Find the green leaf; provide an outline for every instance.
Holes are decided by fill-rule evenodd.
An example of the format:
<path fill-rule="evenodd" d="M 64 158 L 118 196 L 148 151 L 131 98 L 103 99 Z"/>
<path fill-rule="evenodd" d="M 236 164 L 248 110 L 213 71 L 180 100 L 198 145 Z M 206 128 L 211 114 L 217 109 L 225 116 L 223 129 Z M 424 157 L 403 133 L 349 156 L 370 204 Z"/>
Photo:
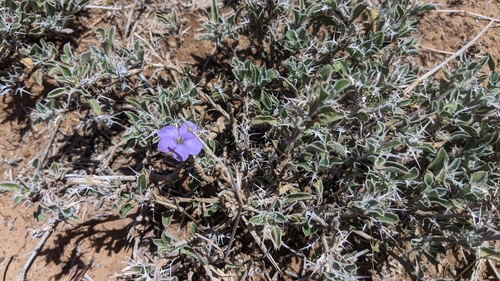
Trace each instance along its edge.
<path fill-rule="evenodd" d="M 419 175 L 419 169 L 416 167 L 414 167 L 409 170 L 408 174 L 404 175 L 401 179 L 404 180 L 416 179 Z"/>
<path fill-rule="evenodd" d="M 140 122 L 141 121 L 140 117 L 136 115 L 136 114 L 131 111 L 125 111 L 124 113 L 126 114 L 129 120 L 132 124 L 136 124 Z"/>
<path fill-rule="evenodd" d="M 42 165 L 41 161 L 37 158 L 35 158 L 32 162 L 32 166 L 36 169 L 38 170 L 41 169 Z"/>
<path fill-rule="evenodd" d="M 443 182 L 445 180 L 446 174 L 447 171 L 444 169 L 443 169 L 435 176 L 435 180 L 437 180 L 439 182 Z"/>
<path fill-rule="evenodd" d="M 84 88 L 79 88 L 75 91 L 78 93 L 82 95 L 86 98 L 87 98 L 87 100 L 91 98 L 92 96 L 88 90 Z"/>
<path fill-rule="evenodd" d="M 391 161 L 387 161 L 384 163 L 384 167 L 381 169 L 384 171 L 392 172 L 397 174 L 400 175 L 407 175 L 409 172 L 408 168 L 407 168 L 403 165 L 400 164 L 396 162 Z"/>
<path fill-rule="evenodd" d="M 120 218 L 125 218 L 128 214 L 129 212 L 135 208 L 137 204 L 135 203 L 125 203 L 121 205 L 119 213 Z"/>
<path fill-rule="evenodd" d="M 451 203 L 447 200 L 440 198 L 429 198 L 429 201 L 432 203 L 434 203 L 439 205 L 445 208 L 447 208 L 451 207 Z M 470 200 L 467 196 L 465 197 L 469 200 Z"/>
<path fill-rule="evenodd" d="M 195 260 L 198 260 L 199 259 L 198 256 L 197 256 L 191 251 L 189 247 L 184 246 L 179 249 L 179 253 L 182 255 L 187 255 L 191 257 Z"/>
<path fill-rule="evenodd" d="M 279 249 L 281 247 L 282 241 L 282 231 L 279 227 L 275 226 L 276 227 L 272 227 L 271 232 L 271 238 L 275 249 Z"/>
<path fill-rule="evenodd" d="M 107 47 L 106 45 L 107 50 L 106 50 L 108 55 L 113 53 L 115 52 L 115 48 L 114 44 L 115 42 L 114 38 L 115 34 L 115 28 L 113 27 L 109 29 Z"/>
<path fill-rule="evenodd" d="M 327 151 L 326 147 L 324 143 L 319 141 L 315 141 L 310 144 L 308 144 L 305 148 L 307 151 L 312 152 L 325 152 Z"/>
<path fill-rule="evenodd" d="M 442 206 L 447 208 L 451 206 L 451 204 L 449 200 L 441 198 L 446 195 L 447 190 L 442 188 L 436 188 L 428 192 L 428 198 L 431 203 L 434 203 Z"/>
<path fill-rule="evenodd" d="M 315 184 L 316 195 L 316 199 L 317 205 L 321 205 L 323 201 L 323 194 L 324 188 L 322 179 L 319 179 Z"/>
<path fill-rule="evenodd" d="M 370 117 L 364 112 L 361 111 L 357 113 L 357 117 L 362 123 L 363 121 L 363 123 L 368 121 Z"/>
<path fill-rule="evenodd" d="M 16 196 L 14 199 L 14 204 L 16 205 L 22 201 L 22 200 L 26 198 L 25 196 Z"/>
<path fill-rule="evenodd" d="M 53 162 L 50 167 L 51 171 L 55 174 L 53 175 L 58 175 L 60 170 L 59 171 L 59 167 L 57 163 L 55 162 Z"/>
<path fill-rule="evenodd" d="M 479 254 L 481 258 L 484 258 L 497 261 L 500 261 L 500 253 L 497 252 L 489 248 L 483 247 L 481 247 L 480 252 Z"/>
<path fill-rule="evenodd" d="M 457 132 L 453 132 L 449 138 L 448 141 L 458 140 L 465 139 L 466 139 L 471 136 L 465 132 L 461 131 L 455 131 Z"/>
<path fill-rule="evenodd" d="M 307 193 L 293 193 L 285 196 L 284 198 L 287 202 L 294 203 L 292 202 L 307 200 L 312 199 L 313 196 L 311 194 Z"/>
<path fill-rule="evenodd" d="M 276 70 L 271 69 L 267 69 L 266 72 L 266 78 L 269 79 L 276 79 L 278 77 L 275 71 Z"/>
<path fill-rule="evenodd" d="M 495 71 L 495 60 L 492 56 L 491 54 L 487 53 L 486 55 L 488 58 L 488 66 L 491 72 Z"/>
<path fill-rule="evenodd" d="M 209 138 L 207 138 L 207 141 L 206 139 L 205 144 L 213 151 L 217 150 L 216 149 L 216 142 L 213 140 Z"/>
<path fill-rule="evenodd" d="M 383 217 L 385 212 L 380 208 L 374 208 L 367 212 L 367 214 L 377 217 L 377 218 L 382 217 Z M 378 203 L 374 202 L 375 203 L 369 205 L 374 205 Z"/>
<path fill-rule="evenodd" d="M 477 129 L 471 126 L 467 125 L 460 125 L 460 128 L 470 135 L 470 136 L 475 137 L 479 137 L 479 134 Z M 461 118 L 459 119 L 463 120 L 466 118 Z"/>
<path fill-rule="evenodd" d="M 88 102 L 90 106 L 96 115 L 100 115 L 101 113 L 101 108 L 99 104 L 95 99 L 91 98 L 86 100 L 88 101 Z"/>
<path fill-rule="evenodd" d="M 35 79 L 38 85 L 42 86 L 43 84 L 43 70 L 41 69 L 37 69 L 35 72 Z"/>
<path fill-rule="evenodd" d="M 21 188 L 19 184 L 8 182 L 2 182 L 4 183 L 0 183 L 0 188 L 1 190 L 5 190 L 15 192 L 17 192 L 21 190 Z"/>
<path fill-rule="evenodd" d="M 273 125 L 277 123 L 277 118 L 275 118 L 271 116 L 258 116 L 253 119 L 253 123 L 256 124 L 261 124 L 265 123 L 271 125 Z"/>
<path fill-rule="evenodd" d="M 249 222 L 255 225 L 261 225 L 264 221 L 265 214 L 258 214 L 260 215 L 253 216 L 253 217 L 249 219 Z"/>
<path fill-rule="evenodd" d="M 320 116 L 321 124 L 327 124 L 344 118 L 345 113 L 341 111 L 337 111 L 331 106 L 324 106 L 317 112 Z"/>
<path fill-rule="evenodd" d="M 430 144 L 426 143 L 424 143 L 418 146 L 423 152 L 432 153 L 436 153 L 436 151 L 434 147 Z"/>
<path fill-rule="evenodd" d="M 377 219 L 383 222 L 390 223 L 390 224 L 394 224 L 398 222 L 399 220 L 398 216 L 396 214 L 389 212 L 384 212 L 383 216 L 381 216 L 377 217 Z"/>
<path fill-rule="evenodd" d="M 336 142 L 332 142 L 327 145 L 331 148 L 331 152 L 332 151 L 342 158 L 347 158 L 345 149 L 340 143 Z"/>
<path fill-rule="evenodd" d="M 434 177 L 433 177 L 432 173 L 428 172 L 430 173 L 425 174 L 424 179 L 424 181 L 425 185 L 430 186 L 431 186 L 434 181 Z"/>
<path fill-rule="evenodd" d="M 50 98 L 54 98 L 62 95 L 68 92 L 69 91 L 65 88 L 57 88 L 53 90 L 47 94 L 47 97 Z"/>
<path fill-rule="evenodd" d="M 319 72 L 319 77 L 322 81 L 326 81 L 330 76 L 333 70 L 332 66 L 328 64 L 322 67 Z"/>
<path fill-rule="evenodd" d="M 37 210 L 34 214 L 35 219 L 38 223 L 42 222 L 46 219 L 46 215 L 45 217 L 43 210 L 41 206 L 39 206 Z"/>
<path fill-rule="evenodd" d="M 96 34 L 101 43 L 105 41 L 106 39 L 106 33 L 104 29 L 102 28 L 97 28 L 96 30 Z"/>
<path fill-rule="evenodd" d="M 360 4 L 356 5 L 352 13 L 350 20 L 351 22 L 355 20 L 368 6 L 369 5 L 363 2 Z M 371 19 L 374 20 L 376 19 Z"/>
<path fill-rule="evenodd" d="M 210 217 L 214 215 L 219 209 L 220 208 L 220 204 L 219 203 L 215 203 L 211 205 L 210 208 L 206 209 L 204 212 L 204 217 Z"/>
<path fill-rule="evenodd" d="M 272 107 L 273 106 L 272 101 L 269 95 L 264 91 L 262 91 L 261 94 L 260 100 L 263 106 L 265 107 L 266 111 L 270 111 Z"/>
<path fill-rule="evenodd" d="M 427 168 L 430 169 L 434 169 L 432 170 L 436 173 L 440 171 L 443 167 L 447 156 L 446 152 L 442 147 L 438 152 L 434 160 L 429 164 Z"/>
<path fill-rule="evenodd" d="M 190 233 L 194 235 L 194 234 L 198 233 L 198 228 L 196 224 L 194 223 L 192 223 L 190 227 Z"/>
<path fill-rule="evenodd" d="M 401 141 L 397 139 L 394 139 L 390 141 L 386 143 L 385 143 L 383 147 L 386 149 L 390 150 L 391 149 L 399 147 L 401 145 Z"/>
<path fill-rule="evenodd" d="M 286 223 L 288 221 L 284 215 L 278 212 L 274 212 L 276 213 L 273 213 L 271 217 L 275 222 L 280 223 Z"/>
<path fill-rule="evenodd" d="M 145 175 L 143 174 L 142 174 L 138 177 L 137 182 L 137 190 L 141 193 L 146 189 L 147 185 L 147 180 Z"/>
<path fill-rule="evenodd" d="M 130 98 L 126 98 L 125 100 L 134 106 L 139 109 L 141 108 L 141 103 L 136 99 L 132 97 L 128 97 Z"/>
<path fill-rule="evenodd" d="M 470 181 L 471 183 L 475 183 L 483 181 L 486 177 L 487 176 L 487 172 L 483 171 L 478 171 L 471 175 Z"/>
<path fill-rule="evenodd" d="M 309 236 L 312 232 L 312 229 L 310 225 L 307 222 L 303 224 L 302 227 L 301 226 L 303 232 L 305 236 Z"/>
<path fill-rule="evenodd" d="M 339 79 L 341 80 L 337 80 L 334 85 L 333 88 L 336 94 L 342 91 L 349 86 L 350 83 L 349 80 L 343 79 Z"/>
<path fill-rule="evenodd" d="M 211 16 L 210 20 L 214 23 L 219 23 L 219 16 L 217 2 L 216 0 L 212 0 L 211 15 Z"/>
<path fill-rule="evenodd" d="M 74 56 L 71 50 L 71 45 L 68 43 L 64 45 L 63 50 L 66 57 L 68 57 L 68 59 L 70 59 L 74 58 Z M 70 64 L 69 62 L 71 61 L 65 61 L 65 63 Z"/>
<path fill-rule="evenodd" d="M 168 227 L 172 222 L 172 217 L 174 216 L 175 212 L 175 210 L 167 210 L 169 211 L 162 212 L 161 215 L 161 223 L 163 226 L 164 227 Z"/>
<path fill-rule="evenodd" d="M 11 25 L 10 30 L 11 33 L 14 33 L 19 30 L 22 26 L 20 23 L 15 23 Z"/>
<path fill-rule="evenodd" d="M 13 11 L 17 10 L 18 6 L 14 1 L 15 0 L 5 0 L 5 7 L 7 7 L 12 11 Z"/>
<path fill-rule="evenodd" d="M 461 159 L 460 158 L 456 158 L 452 163 L 447 166 L 447 170 L 450 171 L 454 171 L 458 169 L 461 163 Z"/>

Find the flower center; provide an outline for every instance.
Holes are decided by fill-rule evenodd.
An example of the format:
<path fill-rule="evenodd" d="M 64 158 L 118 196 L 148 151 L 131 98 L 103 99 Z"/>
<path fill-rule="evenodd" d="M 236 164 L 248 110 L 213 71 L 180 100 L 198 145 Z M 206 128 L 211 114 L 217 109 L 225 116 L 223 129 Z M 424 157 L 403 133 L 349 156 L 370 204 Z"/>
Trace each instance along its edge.
<path fill-rule="evenodd" d="M 179 137 L 176 139 L 176 143 L 179 144 L 183 144 L 184 143 L 184 139 L 181 137 Z"/>

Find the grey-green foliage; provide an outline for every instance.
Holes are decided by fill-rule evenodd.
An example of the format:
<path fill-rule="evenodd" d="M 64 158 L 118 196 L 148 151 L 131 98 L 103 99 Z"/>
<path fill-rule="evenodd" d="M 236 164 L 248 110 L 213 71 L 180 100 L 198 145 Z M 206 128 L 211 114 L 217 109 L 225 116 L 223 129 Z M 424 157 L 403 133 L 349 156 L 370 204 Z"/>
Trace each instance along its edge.
<path fill-rule="evenodd" d="M 411 119 L 417 109 L 426 108 L 411 103 L 413 98 L 402 96 L 402 90 L 417 78 L 418 68 L 409 64 L 411 57 L 417 54 L 416 41 L 410 34 L 417 24 L 416 16 L 432 9 L 432 5 L 414 4 L 409 1 L 389 1 L 374 7 L 363 1 L 244 1 L 227 17 L 221 16 L 215 0 L 205 26 L 206 33 L 198 38 L 205 40 L 214 40 L 218 49 L 231 57 L 231 73 L 220 73 L 220 83 L 208 94 L 225 109 L 233 110 L 229 127 L 218 139 L 206 141 L 211 150 L 235 158 L 228 161 L 245 176 L 243 189 L 251 196 L 265 199 L 275 192 L 279 195 L 277 200 L 255 200 L 247 203 L 254 211 L 249 221 L 271 240 L 275 249 L 282 248 L 283 238 L 292 235 L 291 229 L 298 229 L 305 236 L 299 240 L 308 247 L 318 248 L 315 238 L 328 234 L 327 243 L 335 244 L 331 232 L 378 227 L 381 233 L 390 232 L 392 226 L 400 223 L 402 213 L 418 208 L 414 201 L 401 208 L 401 200 L 408 201 L 410 185 L 421 181 L 428 164 L 419 149 L 434 147 L 419 146 L 423 132 L 421 119 Z M 168 90 L 161 89 L 154 94 L 128 100 L 136 109 L 136 113 L 126 113 L 133 124 L 126 135 L 126 140 L 144 146 L 157 141 L 156 130 L 182 115 L 186 118 L 196 119 L 186 108 L 199 102 L 196 87 L 184 81 Z M 355 252 L 346 255 L 320 247 L 308 269 L 319 273 L 318 278 L 344 280 L 356 278 L 356 267 L 350 255 L 356 256 Z M 226 44 L 227 38 L 238 39 L 247 36 L 255 50 L 249 57 L 239 57 L 237 44 Z M 201 155 L 197 161 L 204 169 L 204 174 L 217 177 L 216 165 L 209 155 Z M 323 214 L 324 201 L 345 207 L 346 214 Z M 177 242 L 164 233 L 161 240 L 154 241 L 164 252 Z M 307 213 L 297 212 L 293 207 L 306 203 Z M 394 128 L 404 128 L 409 133 L 401 133 Z M 336 225 L 344 225 L 345 229 L 335 229 Z M 228 112 L 216 107 L 223 115 Z M 408 122 L 417 122 L 412 128 Z M 386 243 L 385 237 L 376 237 Z"/>
<path fill-rule="evenodd" d="M 153 94 L 148 94 L 144 95 L 139 99 L 132 97 L 126 99 L 134 107 L 136 112 L 129 111 L 125 112 L 131 124 L 124 138 L 128 145 L 133 145 L 138 144 L 143 147 L 149 145 L 152 140 L 157 141 L 156 131 L 164 126 L 172 124 L 179 114 L 184 114 L 183 110 L 187 110 L 190 106 L 202 104 L 198 97 L 198 90 L 195 84 L 187 78 L 181 78 L 178 82 L 167 88 L 159 86 Z M 192 114 L 188 112 L 186 118 Z"/>
<path fill-rule="evenodd" d="M 138 73 L 142 66 L 143 54 L 139 41 L 132 41 L 130 48 L 123 47 L 118 50 L 115 46 L 115 28 L 110 29 L 108 33 L 99 27 L 96 32 L 102 48 L 91 46 L 89 51 L 76 56 L 73 52 L 70 44 L 65 44 L 59 61 L 52 60 L 46 61 L 40 59 L 38 53 L 44 54 L 43 48 L 37 47 L 35 53 L 30 55 L 32 60 L 43 65 L 44 69 L 47 69 L 47 75 L 54 77 L 60 86 L 48 93 L 47 100 L 37 106 L 38 110 L 35 114 L 35 124 L 50 119 L 59 109 L 63 112 L 71 105 L 71 101 L 79 102 L 82 97 L 97 115 L 101 114 L 102 107 L 106 99 L 101 99 L 100 91 L 111 91 L 108 89 L 116 89 L 122 91 L 127 91 L 131 90 L 128 84 L 127 78 Z"/>
<path fill-rule="evenodd" d="M 243 103 L 234 114 L 230 130 L 225 132 L 217 141 L 207 140 L 211 150 L 230 152 L 223 147 L 234 149 L 235 167 L 246 167 L 240 172 L 247 173 L 244 186 L 246 191 L 260 198 L 267 198 L 276 189 L 280 198 L 267 204 L 258 200 L 247 203 L 260 211 L 249 220 L 271 239 L 275 248 L 281 248 L 284 236 L 291 235 L 286 229 L 298 228 L 304 235 L 303 243 L 316 248 L 315 237 L 335 231 L 343 231 L 352 227 L 361 229 L 379 227 L 378 233 L 389 233 L 393 226 L 401 222 L 401 217 L 420 207 L 417 201 L 408 199 L 424 178 L 428 164 L 434 158 L 435 149 L 424 142 L 432 142 L 417 110 L 431 109 L 430 105 L 415 103 L 415 96 L 405 97 L 401 91 L 418 77 L 418 68 L 410 64 L 411 58 L 418 53 L 415 39 L 410 36 L 416 25 L 416 16 L 434 7 L 426 4 L 413 4 L 408 1 L 390 1 L 375 7 L 361 1 L 290 2 L 286 1 L 267 2 L 251 1 L 243 2 L 227 20 L 219 14 L 215 4 L 205 26 L 207 33 L 199 38 L 215 40 L 218 47 L 231 57 L 231 73 L 222 73 L 223 78 L 210 95 L 225 108 L 234 108 L 233 103 Z M 136 107 L 137 113 L 127 113 L 133 125 L 126 138 L 144 145 L 155 140 L 155 130 L 175 119 L 180 112 L 185 118 L 193 116 L 176 108 L 171 90 L 158 92 L 156 96 L 147 96 L 142 100 L 128 100 Z M 318 254 L 310 268 L 321 273 L 318 278 L 339 279 L 343 280 L 355 278 L 357 269 L 348 255 L 322 253 Z M 227 47 L 224 40 L 229 37 L 236 39 L 247 36 L 256 50 L 250 59 L 237 56 L 238 46 Z M 344 207 L 347 214 L 328 215 L 321 212 L 325 201 Z M 214 163 L 206 154 L 197 159 L 208 175 L 213 175 Z M 309 211 L 305 214 L 293 212 L 293 205 L 305 202 Z M 175 100 L 187 107 L 198 101 L 194 94 L 188 103 L 180 94 Z M 175 242 L 163 239 L 156 242 L 164 249 Z M 349 221 L 349 225 L 345 230 L 336 230 L 326 225 L 343 225 Z M 386 236 L 376 237 L 387 244 Z M 424 150 L 431 155 L 423 158 Z M 184 93 L 191 93 L 191 89 L 185 88 Z M 358 214 L 353 222 L 352 213 Z M 325 221 L 326 229 L 319 224 Z"/>
<path fill-rule="evenodd" d="M 235 15 L 239 33 L 262 44 L 251 46 L 257 49 L 254 61 L 232 58 L 233 98 L 248 102 L 248 109 L 235 117 L 240 128 L 248 136 L 262 136 L 248 139 L 248 146 L 234 145 L 253 176 L 247 178 L 248 185 L 272 190 L 288 183 L 299 191 L 310 190 L 310 183 L 321 181 L 323 195 L 315 188 L 317 197 L 346 207 L 359 215 L 352 227 L 377 228 L 378 239 L 394 246 L 394 240 L 382 233 L 390 233 L 396 224 L 402 236 L 412 235 L 417 227 L 423 235 L 440 235 L 453 238 L 447 241 L 476 246 L 486 232 L 479 222 L 488 221 L 487 214 L 497 202 L 494 196 L 498 182 L 499 93 L 498 86 L 499 80 L 492 57 L 486 57 L 476 62 L 463 55 L 459 62 L 445 71 L 446 78 L 439 81 L 426 80 L 409 95 L 404 95 L 402 90 L 418 78 L 419 70 L 413 63 L 413 57 L 419 54 L 412 32 L 418 21 L 417 15 L 433 9 L 432 5 L 407 1 L 386 1 L 376 6 L 362 1 L 299 1 L 295 3 L 284 1 L 268 2 L 242 2 Z M 435 257 L 437 249 L 435 240 L 430 239 L 419 244 L 426 255 Z M 429 223 L 424 214 L 447 214 Z M 277 211 L 287 207 L 273 205 L 266 208 Z M 322 216 L 329 223 L 339 218 Z M 404 224 L 407 218 L 421 225 Z M 482 75 L 486 63 L 490 72 Z M 323 207 L 311 204 L 309 210 Z M 207 28 L 207 34 L 213 34 L 213 28 Z M 312 233 L 307 227 L 303 234 Z M 457 219 L 465 213 L 466 219 Z M 217 23 L 226 22 L 219 17 Z M 276 223 L 267 223 L 272 228 Z"/>
<path fill-rule="evenodd" d="M 285 237 L 296 235 L 292 228 L 303 233 L 300 242 L 319 251 L 312 259 L 308 269 L 318 273 L 318 278 L 344 280 L 356 278 L 357 267 L 351 258 L 356 252 L 345 255 L 342 250 L 331 251 L 317 244 L 317 238 L 327 234 L 326 245 L 337 245 L 334 233 L 343 233 L 354 229 L 368 231 L 376 241 L 374 251 L 388 250 L 397 245 L 396 229 L 401 237 L 410 236 L 418 229 L 422 235 L 412 240 L 416 248 L 431 259 L 449 243 L 438 243 L 427 235 L 438 234 L 469 246 L 476 246 L 482 231 L 475 223 L 485 216 L 484 200 L 490 200 L 497 180 L 495 144 L 499 131 L 495 124 L 498 111 L 497 88 L 498 75 L 492 72 L 487 87 L 480 86 L 486 77 L 477 77 L 478 71 L 487 63 L 493 63 L 489 57 L 475 63 L 463 57 L 462 62 L 446 73 L 447 79 L 440 82 L 425 81 L 411 95 L 405 96 L 402 90 L 418 78 L 419 70 L 412 60 L 418 52 L 416 39 L 411 36 L 420 14 L 433 9 L 432 5 L 402 1 L 386 1 L 377 6 L 363 1 L 245 1 L 227 18 L 221 16 L 215 2 L 205 26 L 207 32 L 199 38 L 215 40 L 218 48 L 230 57 L 232 72 L 221 74 L 223 83 L 219 83 L 209 95 L 224 108 L 239 108 L 232 115 L 230 128 L 217 139 L 207 141 L 211 150 L 235 158 L 230 160 L 238 171 L 245 174 L 244 189 L 254 200 L 246 204 L 254 210 L 249 221 L 270 239 L 275 249 L 282 248 Z M 156 141 L 155 130 L 170 122 L 180 114 L 192 118 L 191 113 L 182 112 L 173 101 L 172 91 L 160 92 L 155 96 L 146 96 L 143 101 L 129 100 L 137 108 L 137 113 L 127 113 L 134 125 L 126 137 L 143 145 Z M 246 57 L 238 54 L 238 44 L 226 44 L 226 38 L 238 39 L 246 36 L 256 51 Z M 217 177 L 216 166 L 208 155 L 201 155 L 196 162 L 203 166 L 205 174 Z M 176 240 L 164 239 L 155 242 L 162 250 L 171 247 Z M 175 100 L 187 107 L 198 101 L 194 93 L 189 103 L 181 95 Z M 424 215 L 433 213 L 446 214 L 430 222 Z M 474 220 L 458 220 L 452 215 L 465 213 Z M 330 206 L 339 206 L 342 212 L 322 212 Z M 305 204 L 306 213 L 295 209 L 299 204 Z M 266 200 L 278 193 L 278 199 Z"/>
<path fill-rule="evenodd" d="M 16 44 L 20 44 L 32 37 L 44 37 L 52 35 L 57 35 L 61 33 L 70 33 L 75 32 L 71 28 L 76 18 L 75 15 L 83 9 L 91 0 L 74 1 L 76 0 L 44 1 L 25 0 L 18 2 L 11 0 L 6 0 L 1 10 L 0 33 L 2 44 L 6 44 L 5 47 L 10 46 L 7 51 L 15 51 Z"/>
<path fill-rule="evenodd" d="M 0 9 L 0 60 L 5 61 L 14 59 L 7 69 L 0 69 L 0 81 L 6 85 L 16 85 L 16 83 L 22 82 L 24 73 L 23 67 L 31 68 L 31 65 L 26 66 L 26 63 L 22 63 L 30 51 L 23 51 L 29 41 L 38 38 L 46 39 L 64 36 L 62 35 L 73 33 L 76 21 L 76 14 L 83 10 L 90 0 L 75 1 L 77 0 L 43 1 L 25 0 L 21 1 L 5 0 L 3 5 Z M 42 42 L 42 49 L 46 43 Z"/>

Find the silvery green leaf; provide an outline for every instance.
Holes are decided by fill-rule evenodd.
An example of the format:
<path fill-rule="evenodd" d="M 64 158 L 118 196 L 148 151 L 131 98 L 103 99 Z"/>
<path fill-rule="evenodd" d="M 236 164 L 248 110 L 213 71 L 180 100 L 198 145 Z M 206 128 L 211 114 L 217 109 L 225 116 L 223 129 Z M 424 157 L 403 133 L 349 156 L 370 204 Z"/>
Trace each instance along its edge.
<path fill-rule="evenodd" d="M 447 163 L 447 154 L 446 152 L 442 147 L 438 152 L 436 156 L 433 161 L 429 164 L 427 168 L 430 169 L 431 169 L 435 172 L 439 172 L 443 167 L 446 160 Z"/>
<path fill-rule="evenodd" d="M 336 142 L 332 142 L 328 143 L 328 147 L 332 150 L 331 151 L 335 153 L 342 158 L 346 158 L 347 157 L 345 148 L 340 143 Z"/>
<path fill-rule="evenodd" d="M 320 141 L 315 141 L 305 146 L 306 151 L 311 152 L 325 152 L 327 151 L 326 147 L 324 143 Z"/>
<path fill-rule="evenodd" d="M 397 174 L 400 175 L 407 175 L 409 172 L 408 168 L 407 168 L 403 165 L 396 162 L 390 161 L 385 161 L 384 166 L 382 169 L 384 171 L 392 172 Z"/>
<path fill-rule="evenodd" d="M 48 99 L 49 98 L 54 98 L 65 94 L 69 91 L 65 88 L 56 88 L 47 94 Z"/>
<path fill-rule="evenodd" d="M 21 189 L 19 184 L 8 182 L 3 182 L 1 183 L 0 184 L 0 190 L 5 190 L 15 192 L 20 191 Z"/>
<path fill-rule="evenodd" d="M 480 250 L 479 256 L 482 258 L 490 259 L 491 260 L 500 261 L 500 253 L 492 249 L 485 247 L 481 247 Z"/>
<path fill-rule="evenodd" d="M 470 179 L 470 182 L 473 183 L 477 183 L 482 181 L 486 179 L 487 175 L 487 172 L 483 171 L 479 171 L 474 173 L 473 173 Z"/>
<path fill-rule="evenodd" d="M 261 124 L 265 123 L 271 125 L 273 125 L 277 123 L 278 119 L 271 116 L 258 116 L 253 119 L 253 123 L 256 124 Z"/>
<path fill-rule="evenodd" d="M 249 219 L 249 222 L 255 225 L 261 225 L 264 221 L 265 214 L 261 214 L 259 215 L 253 216 L 253 217 Z"/>
<path fill-rule="evenodd" d="M 333 87 L 334 91 L 337 93 L 341 92 L 349 86 L 350 84 L 349 80 L 345 79 L 340 79 L 336 81 Z"/>
<path fill-rule="evenodd" d="M 137 179 L 137 183 L 136 187 L 139 192 L 142 193 L 147 187 L 147 180 L 145 175 L 143 174 L 141 174 Z"/>
<path fill-rule="evenodd" d="M 91 98 L 89 99 L 87 99 L 87 101 L 92 109 L 96 115 L 100 115 L 101 113 L 101 108 L 99 104 L 96 99 Z"/>
<path fill-rule="evenodd" d="M 312 199 L 313 196 L 311 194 L 305 193 L 293 193 L 285 196 L 284 199 L 288 202 L 292 203 L 298 201 L 308 200 Z"/>
<path fill-rule="evenodd" d="M 39 223 L 45 221 L 46 217 L 43 210 L 41 206 L 39 206 L 37 210 L 34 214 L 35 220 Z"/>
<path fill-rule="evenodd" d="M 271 238 L 275 249 L 279 249 L 281 247 L 282 241 L 282 230 L 277 226 L 273 226 L 271 229 Z"/>
<path fill-rule="evenodd" d="M 381 216 L 376 217 L 379 221 L 391 224 L 394 224 L 398 222 L 399 221 L 399 217 L 395 214 L 390 212 L 383 212 L 385 213 Z"/>
<path fill-rule="evenodd" d="M 137 204 L 135 203 L 125 203 L 121 205 L 119 213 L 120 218 L 125 218 L 128 214 L 131 211 L 135 208 Z"/>
<path fill-rule="evenodd" d="M 324 188 L 322 179 L 318 179 L 320 180 L 316 181 L 315 185 L 314 185 L 316 193 L 316 203 L 317 205 L 321 205 L 323 201 L 323 194 Z"/>
<path fill-rule="evenodd" d="M 166 228 L 171 224 L 172 218 L 175 212 L 175 210 L 169 210 L 161 213 L 162 219 L 162 225 Z"/>

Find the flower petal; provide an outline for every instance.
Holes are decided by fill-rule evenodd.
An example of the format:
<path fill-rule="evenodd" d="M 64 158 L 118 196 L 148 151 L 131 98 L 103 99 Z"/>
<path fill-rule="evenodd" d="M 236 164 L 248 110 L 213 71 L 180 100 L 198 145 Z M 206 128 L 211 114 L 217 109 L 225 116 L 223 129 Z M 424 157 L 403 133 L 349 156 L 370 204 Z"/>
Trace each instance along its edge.
<path fill-rule="evenodd" d="M 158 136 L 161 138 L 169 137 L 174 139 L 174 140 L 179 137 L 179 130 L 174 126 L 167 126 L 165 127 L 164 127 L 157 132 Z"/>
<path fill-rule="evenodd" d="M 201 142 L 198 138 L 185 138 L 184 141 L 184 145 L 188 147 L 189 149 L 189 153 L 192 155 L 198 155 L 201 151 L 203 146 Z"/>
<path fill-rule="evenodd" d="M 161 138 L 158 144 L 158 149 L 161 151 L 165 153 L 167 153 L 171 152 L 176 149 L 177 144 L 175 139 L 170 137 L 164 137 L 166 138 Z"/>
<path fill-rule="evenodd" d="M 197 133 L 198 131 L 197 127 L 193 122 L 187 121 L 179 128 L 179 135 L 184 136 L 184 134 L 189 133 L 188 126 L 191 128 L 193 133 Z"/>
<path fill-rule="evenodd" d="M 172 151 L 175 159 L 181 162 L 186 161 L 188 158 L 190 154 L 189 148 L 184 144 L 180 144 Z"/>

